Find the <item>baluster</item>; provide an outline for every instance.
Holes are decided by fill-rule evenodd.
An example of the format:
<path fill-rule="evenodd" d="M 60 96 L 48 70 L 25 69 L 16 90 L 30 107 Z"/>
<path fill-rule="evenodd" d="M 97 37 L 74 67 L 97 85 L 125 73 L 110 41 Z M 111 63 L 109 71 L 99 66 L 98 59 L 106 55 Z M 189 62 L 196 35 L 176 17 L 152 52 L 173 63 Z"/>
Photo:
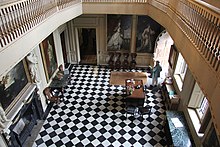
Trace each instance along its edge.
<path fill-rule="evenodd" d="M 219 34 L 216 38 L 216 41 L 214 45 L 214 50 L 213 48 L 212 53 L 210 58 L 211 58 L 210 64 L 214 66 L 213 67 L 215 66 L 213 65 L 215 60 L 216 59 L 217 59 L 216 55 L 218 51 L 218 49 L 220 45 L 220 38 Z M 219 28 L 217 33 L 220 33 L 220 32 Z"/>
<path fill-rule="evenodd" d="M 210 62 L 210 56 L 215 48 L 216 48 L 216 44 L 217 44 L 219 40 L 218 41 L 219 37 L 219 33 L 220 35 L 219 29 L 215 26 L 213 26 L 214 29 L 213 34 L 211 40 L 211 45 L 210 49 L 211 49 L 209 53 L 208 51 L 207 57 Z M 217 20 L 218 22 L 218 19 Z"/>
<path fill-rule="evenodd" d="M 215 68 L 218 58 L 219 51 L 220 43 L 218 43 L 218 45 L 215 49 L 215 53 L 213 50 L 214 54 L 213 52 L 214 55 L 212 60 L 212 64 L 211 64 L 213 68 Z"/>
<path fill-rule="evenodd" d="M 17 28 L 19 36 L 22 34 L 22 28 L 23 30 L 22 25 L 22 17 L 21 19 L 22 15 L 21 17 L 20 3 L 19 3 L 15 5 L 15 16 L 16 18 Z"/>
<path fill-rule="evenodd" d="M 206 25 L 203 37 L 202 39 L 203 39 L 205 46 L 208 46 L 207 45 L 208 43 L 207 40 L 208 42 L 207 38 L 209 34 L 211 28 L 210 27 L 210 23 L 207 19 L 206 21 Z M 206 47 L 205 48 L 202 48 L 202 53 L 204 56 L 205 50 L 206 52 Z"/>
<path fill-rule="evenodd" d="M 35 18 L 37 23 L 41 22 L 42 20 L 42 14 L 40 13 L 42 8 L 40 4 L 39 0 L 36 0 L 35 5 L 33 5 L 33 10 L 35 13 Z"/>
<path fill-rule="evenodd" d="M 209 40 L 211 35 L 212 32 L 213 34 L 213 29 L 212 31 L 213 27 L 212 29 L 212 23 L 209 21 L 208 29 L 207 34 L 205 38 L 205 43 L 207 47 L 203 52 L 203 55 L 206 57 L 207 52 L 209 47 L 210 47 L 209 42 L 210 44 Z M 210 16 L 209 14 L 210 18 L 211 20 L 213 16 L 210 14 Z"/>
<path fill-rule="evenodd" d="M 203 16 L 203 18 L 204 24 L 202 30 L 203 30 L 201 34 L 201 37 L 200 37 L 203 43 L 204 44 L 205 44 L 205 40 L 206 34 L 208 30 L 208 23 L 209 23 L 207 19 L 206 20 L 206 16 Z M 202 46 L 201 48 L 201 52 L 202 54 L 204 50 L 204 46 Z M 202 15 L 206 15 L 208 14 L 204 12 L 204 14 Z"/>
<path fill-rule="evenodd" d="M 216 61 L 214 62 L 214 66 L 213 66 L 216 71 L 220 70 L 219 69 L 220 59 L 220 42 L 215 55 L 216 57 Z"/>
<path fill-rule="evenodd" d="M 33 0 L 33 2 L 31 4 L 31 13 L 32 11 L 31 15 L 33 15 L 33 18 L 34 24 L 32 25 L 36 26 L 39 22 L 39 21 L 38 9 L 35 9 L 38 7 L 36 7 L 38 3 L 38 1 L 37 0 Z"/>
<path fill-rule="evenodd" d="M 195 16 L 197 19 L 197 26 L 196 26 L 198 29 L 197 40 L 196 44 L 199 46 L 198 44 L 200 43 L 200 35 L 202 31 L 202 29 L 200 28 L 202 28 L 204 24 L 203 23 L 202 24 L 203 20 L 200 14 L 197 13 L 197 16 Z M 200 49 L 199 48 L 199 50 L 200 50 Z"/>
<path fill-rule="evenodd" d="M 42 8 L 40 4 L 39 0 L 36 0 L 36 4 L 34 6 L 33 5 L 35 14 L 37 17 L 36 16 L 37 22 L 41 22 L 42 18 L 41 11 Z"/>
<path fill-rule="evenodd" d="M 200 38 L 203 38 L 204 32 L 206 25 L 207 21 L 203 15 L 202 14 L 201 12 L 200 16 L 201 26 L 199 34 L 200 34 Z"/>
<path fill-rule="evenodd" d="M 11 29 L 11 33 L 13 38 L 13 40 L 17 38 L 17 33 L 14 19 L 13 14 L 12 6 L 8 7 L 10 22 L 11 27 L 10 25 Z"/>
<path fill-rule="evenodd" d="M 200 45 L 201 41 L 200 41 L 203 25 L 204 27 L 203 19 L 200 13 L 199 15 L 198 13 L 197 17 L 198 27 L 197 25 L 198 31 L 198 36 L 196 44 L 198 45 L 199 52 L 201 50 Z"/>
<path fill-rule="evenodd" d="M 12 38 L 10 34 L 10 30 L 11 32 L 10 28 L 11 29 L 8 21 L 9 21 L 7 16 L 8 14 L 7 15 L 7 10 L 6 9 L 2 9 L 3 20 L 3 24 L 6 24 L 4 25 L 5 27 L 5 36 L 4 34 L 5 38 L 5 40 L 6 46 L 10 41 L 11 39 L 12 41 Z"/>
<path fill-rule="evenodd" d="M 24 20 L 24 24 L 26 27 L 26 28 L 25 32 L 29 30 L 28 18 L 27 13 L 28 13 L 27 10 L 26 5 L 27 7 L 27 1 L 24 1 L 23 4 L 23 12 Z"/>
<path fill-rule="evenodd" d="M 7 28 L 6 30 L 6 28 L 5 23 L 3 10 L 1 8 L 0 12 L 1 26 L 2 30 L 1 28 L 1 32 L 2 36 L 5 36 Z"/>
<path fill-rule="evenodd" d="M 5 44 L 3 37 L 4 38 L 3 32 L 2 34 L 3 31 L 1 26 L 0 29 L 0 35 L 1 33 L 0 40 L 0 44 L 2 48 Z M 0 17 L 1 17 L 1 16 L 0 15 Z"/>
<path fill-rule="evenodd" d="M 29 13 L 30 17 L 31 21 L 30 19 L 31 23 L 31 27 L 34 27 L 36 24 L 36 20 L 35 16 L 33 12 L 33 5 L 35 4 L 35 0 L 30 0 L 29 3 L 29 7 L 28 5 L 29 9 Z"/>
<path fill-rule="evenodd" d="M 28 18 L 30 26 L 31 29 L 34 25 L 34 21 L 35 23 L 34 19 L 34 15 L 32 15 L 32 13 L 31 9 L 32 11 L 31 7 L 33 4 L 33 0 L 28 0 L 28 8 L 27 6 L 28 14 Z"/>
<path fill-rule="evenodd" d="M 5 35 L 9 33 L 8 31 L 9 31 L 8 25 L 7 24 L 7 20 L 6 13 L 5 9 L 3 9 L 1 10 L 2 14 L 2 18 L 5 30 Z"/>
<path fill-rule="evenodd" d="M 211 52 L 212 46 L 212 39 L 214 32 L 215 27 L 214 26 L 212 23 L 210 27 L 210 32 L 206 42 L 207 42 L 207 44 L 208 48 L 207 48 L 204 53 L 205 59 L 206 57 L 207 59 L 209 52 Z"/>
<path fill-rule="evenodd" d="M 11 11 L 13 25 L 13 29 L 15 33 L 15 34 L 16 39 L 19 35 L 19 33 L 17 29 L 18 27 L 16 19 L 15 10 L 14 4 L 13 6 L 12 4 L 11 8 L 10 12 Z"/>
<path fill-rule="evenodd" d="M 26 32 L 25 20 L 24 15 L 23 6 L 23 2 L 21 3 L 19 3 L 20 17 L 21 24 L 20 22 L 21 30 L 22 35 L 25 31 Z"/>

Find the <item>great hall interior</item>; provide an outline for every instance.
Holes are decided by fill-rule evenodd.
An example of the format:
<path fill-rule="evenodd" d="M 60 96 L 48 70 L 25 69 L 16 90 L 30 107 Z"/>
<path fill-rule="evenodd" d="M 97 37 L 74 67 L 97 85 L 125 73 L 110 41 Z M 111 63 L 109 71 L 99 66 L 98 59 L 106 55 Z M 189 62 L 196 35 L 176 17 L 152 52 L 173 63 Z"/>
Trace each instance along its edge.
<path fill-rule="evenodd" d="M 0 7 L 0 92 L 0 147 L 6 147 L 31 146 L 35 147 L 70 146 L 78 147 L 87 146 L 111 147 L 121 146 L 126 147 L 175 146 L 218 147 L 220 139 L 220 57 L 220 5 L 219 0 L 0 0 Z M 162 70 L 155 85 L 154 72 L 156 60 L 160 64 Z"/>

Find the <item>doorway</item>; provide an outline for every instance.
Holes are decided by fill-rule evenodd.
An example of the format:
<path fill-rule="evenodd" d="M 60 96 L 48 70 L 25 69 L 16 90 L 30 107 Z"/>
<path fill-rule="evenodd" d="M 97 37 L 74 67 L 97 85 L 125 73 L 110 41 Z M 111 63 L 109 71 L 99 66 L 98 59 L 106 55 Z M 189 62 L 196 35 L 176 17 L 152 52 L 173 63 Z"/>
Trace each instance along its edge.
<path fill-rule="evenodd" d="M 96 35 L 96 29 L 94 28 L 79 28 L 78 31 L 80 52 L 80 57 L 81 61 L 78 63 L 83 64 L 88 64 L 97 65 L 97 56 Z"/>
<path fill-rule="evenodd" d="M 60 34 L 61 42 L 62 49 L 63 55 L 63 57 L 65 68 L 69 67 L 68 66 L 68 65 L 67 61 L 68 63 L 67 58 L 67 54 L 66 47 L 65 36 L 65 32 L 64 31 Z"/>
<path fill-rule="evenodd" d="M 169 72 L 168 70 L 169 68 L 169 64 L 168 61 L 170 52 L 171 44 L 172 46 L 174 42 L 173 40 L 167 31 L 163 31 L 159 36 L 157 40 L 157 41 L 154 54 L 154 61 L 159 61 L 162 67 L 162 71 L 160 76 L 162 80 L 165 79 L 166 75 L 167 77 Z"/>

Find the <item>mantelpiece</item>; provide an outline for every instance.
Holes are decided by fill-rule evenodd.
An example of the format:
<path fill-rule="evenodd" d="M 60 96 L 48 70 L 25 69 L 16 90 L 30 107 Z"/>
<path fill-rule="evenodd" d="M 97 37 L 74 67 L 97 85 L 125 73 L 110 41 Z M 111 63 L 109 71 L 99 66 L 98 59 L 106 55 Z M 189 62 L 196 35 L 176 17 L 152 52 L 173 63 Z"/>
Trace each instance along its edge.
<path fill-rule="evenodd" d="M 2 129 L 3 134 L 2 135 L 4 136 L 8 146 L 13 146 L 11 147 L 18 146 L 23 146 L 27 138 L 30 134 L 33 128 L 37 123 L 37 119 L 42 119 L 43 115 L 43 111 L 41 103 L 40 98 L 37 92 L 36 85 L 32 84 L 31 84 L 27 90 L 23 93 L 19 100 L 13 107 L 9 112 L 6 117 L 11 120 L 11 121 L 6 124 L 6 128 Z"/>

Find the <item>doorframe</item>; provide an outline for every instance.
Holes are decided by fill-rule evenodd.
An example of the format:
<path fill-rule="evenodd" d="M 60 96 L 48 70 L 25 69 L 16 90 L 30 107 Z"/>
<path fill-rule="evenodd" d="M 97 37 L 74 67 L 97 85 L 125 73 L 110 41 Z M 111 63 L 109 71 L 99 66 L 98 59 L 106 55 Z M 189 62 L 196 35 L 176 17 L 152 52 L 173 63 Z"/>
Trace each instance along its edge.
<path fill-rule="evenodd" d="M 82 28 L 89 29 L 95 29 L 96 35 L 95 33 L 96 37 L 96 53 L 97 63 L 95 64 L 99 65 L 99 57 L 98 59 L 100 51 L 99 50 L 99 42 L 98 44 L 99 40 L 99 35 L 98 35 L 99 33 L 97 27 L 75 27 L 75 29 L 76 35 L 75 33 L 76 39 L 76 45 L 77 59 L 77 63 L 79 64 L 81 60 L 80 53 L 79 37 L 79 29 L 84 29 Z"/>

